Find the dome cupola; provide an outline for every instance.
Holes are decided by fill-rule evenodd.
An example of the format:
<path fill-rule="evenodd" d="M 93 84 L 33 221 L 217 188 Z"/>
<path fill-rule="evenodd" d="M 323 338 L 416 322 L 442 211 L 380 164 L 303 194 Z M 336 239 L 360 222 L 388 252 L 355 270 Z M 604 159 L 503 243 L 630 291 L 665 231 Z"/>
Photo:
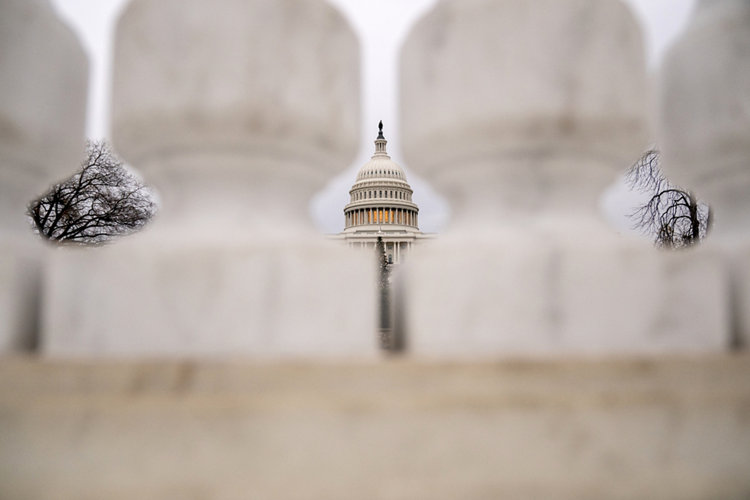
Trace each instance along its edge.
<path fill-rule="evenodd" d="M 375 153 L 371 158 L 359 171 L 357 175 L 356 181 L 378 178 L 387 179 L 395 179 L 400 180 L 406 183 L 406 177 L 402 168 L 392 161 L 386 150 L 387 141 L 383 135 L 382 120 L 379 124 L 379 134 L 375 142 Z"/>

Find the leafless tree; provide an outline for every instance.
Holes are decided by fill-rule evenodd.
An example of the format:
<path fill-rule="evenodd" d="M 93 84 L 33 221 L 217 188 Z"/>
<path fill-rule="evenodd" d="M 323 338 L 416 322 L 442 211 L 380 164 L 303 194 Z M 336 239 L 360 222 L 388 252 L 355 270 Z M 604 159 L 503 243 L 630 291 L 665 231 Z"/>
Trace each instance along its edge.
<path fill-rule="evenodd" d="M 37 233 L 45 239 L 60 243 L 100 244 L 115 238 L 141 229 L 156 212 L 156 204 L 150 190 L 127 170 L 105 141 L 89 141 L 87 145 L 87 156 L 78 172 L 66 180 L 54 185 L 47 193 L 28 204 L 28 214 Z"/>
<path fill-rule="evenodd" d="M 658 150 L 652 149 L 643 154 L 639 160 L 630 168 L 626 175 L 626 179 L 631 188 L 647 195 L 646 203 L 636 208 L 630 216 L 634 223 L 634 227 L 652 237 L 656 246 L 667 248 L 682 248 L 696 244 L 706 236 L 711 222 L 711 211 L 708 205 L 697 200 L 693 193 L 676 186 L 665 177 L 659 167 L 660 157 Z"/>

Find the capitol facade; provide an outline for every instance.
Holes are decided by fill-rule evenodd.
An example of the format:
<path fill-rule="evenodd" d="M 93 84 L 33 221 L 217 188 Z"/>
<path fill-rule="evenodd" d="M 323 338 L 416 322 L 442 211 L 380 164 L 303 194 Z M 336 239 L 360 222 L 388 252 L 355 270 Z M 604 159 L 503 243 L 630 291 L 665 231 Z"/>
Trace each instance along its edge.
<path fill-rule="evenodd" d="M 413 191 L 406 178 L 405 172 L 399 165 L 392 161 L 386 150 L 387 141 L 383 135 L 382 122 L 380 122 L 378 135 L 375 141 L 375 153 L 367 163 L 361 167 L 350 191 L 350 202 L 344 207 L 345 229 L 333 238 L 345 241 L 350 247 L 361 248 L 375 248 L 378 238 L 382 238 L 387 259 L 390 264 L 399 264 L 410 252 L 414 245 L 421 240 L 433 238 L 435 236 L 422 233 L 418 228 L 419 209 L 412 199 Z"/>

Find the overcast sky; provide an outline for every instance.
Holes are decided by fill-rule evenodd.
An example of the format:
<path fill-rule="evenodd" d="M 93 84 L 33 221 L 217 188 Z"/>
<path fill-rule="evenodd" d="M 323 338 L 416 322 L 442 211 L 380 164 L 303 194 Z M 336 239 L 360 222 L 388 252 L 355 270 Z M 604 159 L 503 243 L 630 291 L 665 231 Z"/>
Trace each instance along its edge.
<path fill-rule="evenodd" d="M 311 213 L 315 222 L 322 231 L 332 233 L 343 230 L 343 207 L 348 201 L 348 191 L 352 184 L 357 170 L 371 155 L 378 121 L 383 119 L 390 154 L 395 161 L 405 167 L 409 181 L 414 189 L 414 200 L 420 207 L 420 223 L 422 231 L 431 232 L 438 231 L 449 217 L 449 209 L 444 200 L 412 172 L 401 158 L 397 117 L 397 77 L 396 72 L 398 48 L 414 22 L 437 1 L 435 0 L 329 0 L 340 8 L 359 34 L 362 48 L 363 118 L 360 152 L 353 163 L 329 183 L 312 201 Z M 113 27 L 118 14 L 128 0 L 51 0 L 62 16 L 79 35 L 91 59 L 91 76 L 87 133 L 92 138 L 109 137 L 109 97 Z M 684 28 L 693 5 L 694 0 L 626 0 L 633 8 L 643 27 L 650 65 L 653 69 L 658 63 L 665 48 Z M 635 201 L 621 186 L 615 185 L 607 194 L 604 203 L 605 216 L 621 229 L 628 225 L 622 216 Z"/>

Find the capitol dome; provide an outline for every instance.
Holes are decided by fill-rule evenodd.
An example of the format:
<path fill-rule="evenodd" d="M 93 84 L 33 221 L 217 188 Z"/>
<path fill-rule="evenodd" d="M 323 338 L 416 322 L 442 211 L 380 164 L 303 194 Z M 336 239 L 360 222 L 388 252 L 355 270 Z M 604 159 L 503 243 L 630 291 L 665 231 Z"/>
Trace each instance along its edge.
<path fill-rule="evenodd" d="M 434 235 L 422 233 L 418 227 L 418 219 L 419 209 L 412 199 L 413 191 L 406 178 L 405 171 L 388 156 L 386 148 L 387 142 L 383 134 L 383 125 L 380 121 L 378 135 L 375 141 L 375 152 L 371 159 L 361 167 L 349 192 L 350 198 L 349 203 L 344 207 L 345 227 L 343 231 L 330 237 L 339 240 L 343 240 L 349 247 L 371 252 L 382 242 L 388 264 L 400 264 L 411 252 L 413 246 L 424 240 L 433 239 Z"/>
<path fill-rule="evenodd" d="M 344 207 L 345 221 L 345 232 L 364 230 L 397 231 L 418 231 L 418 207 L 412 200 L 413 191 L 407 181 L 404 170 L 389 157 L 386 148 L 387 143 L 382 130 L 382 122 L 379 122 L 379 134 L 375 142 L 375 152 L 370 161 L 362 166 L 350 191 L 350 202 Z"/>

